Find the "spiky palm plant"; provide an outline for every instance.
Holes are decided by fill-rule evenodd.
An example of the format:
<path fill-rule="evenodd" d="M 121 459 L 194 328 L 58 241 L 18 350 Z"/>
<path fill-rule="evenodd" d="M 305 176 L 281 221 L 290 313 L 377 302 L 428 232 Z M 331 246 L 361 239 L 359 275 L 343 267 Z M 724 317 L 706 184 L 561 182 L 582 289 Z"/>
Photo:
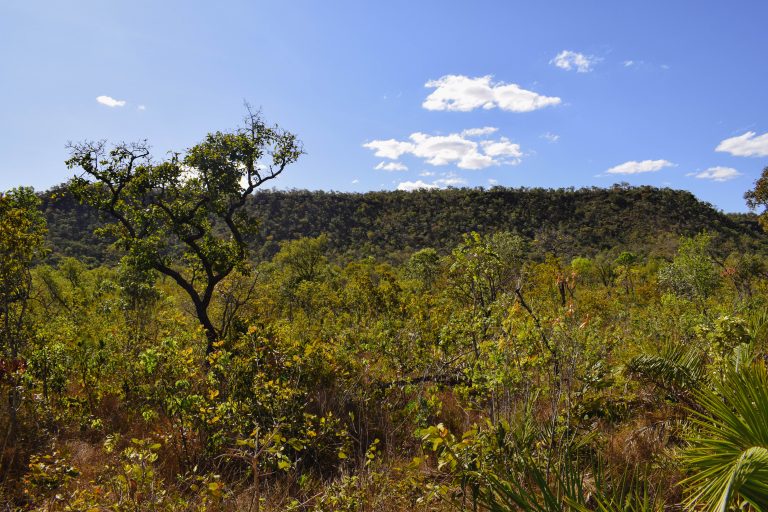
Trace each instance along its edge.
<path fill-rule="evenodd" d="M 684 345 L 668 343 L 661 347 L 658 354 L 642 354 L 629 361 L 626 365 L 626 369 L 629 374 L 648 382 L 652 383 L 664 390 L 678 401 L 689 402 L 689 397 L 692 391 L 706 382 L 708 375 L 706 369 L 704 356 L 699 348 Z"/>
<path fill-rule="evenodd" d="M 529 512 L 561 512 L 569 509 L 575 505 L 585 505 L 585 498 L 589 496 L 584 487 L 585 476 L 574 463 L 567 459 L 561 468 L 548 477 L 545 471 L 529 457 L 519 461 L 509 475 L 500 475 L 488 472 L 476 475 L 477 486 L 474 491 L 474 502 L 485 510 L 492 512 L 509 512 L 519 510 Z"/>
<path fill-rule="evenodd" d="M 694 423 L 699 429 L 697 436 L 691 440 L 691 446 L 683 454 L 683 460 L 692 474 L 682 482 L 690 494 L 685 505 L 710 511 L 726 511 L 746 503 L 758 511 L 768 511 L 768 372 L 763 364 L 758 363 L 736 370 L 729 370 L 722 381 L 714 383 L 713 388 L 696 392 L 696 398 L 703 412 L 694 411 Z"/>
<path fill-rule="evenodd" d="M 637 475 L 627 471 L 620 480 L 612 483 L 605 480 L 602 469 L 599 465 L 588 470 L 567 459 L 565 463 L 553 474 L 548 478 L 544 471 L 529 459 L 521 462 L 521 466 L 515 469 L 526 476 L 522 479 L 506 477 L 487 473 L 479 476 L 478 481 L 482 483 L 476 490 L 475 503 L 490 512 L 510 512 L 514 511 L 535 512 L 592 512 L 656 512 L 664 509 L 663 499 L 659 493 L 651 493 L 649 487 L 636 479 Z M 621 490 L 629 486 L 628 492 Z"/>

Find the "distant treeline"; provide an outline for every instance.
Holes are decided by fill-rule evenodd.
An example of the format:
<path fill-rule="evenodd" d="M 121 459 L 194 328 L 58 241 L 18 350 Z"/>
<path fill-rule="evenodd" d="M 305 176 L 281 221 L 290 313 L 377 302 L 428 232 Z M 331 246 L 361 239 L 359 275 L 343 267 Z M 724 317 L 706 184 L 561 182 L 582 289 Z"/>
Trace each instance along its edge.
<path fill-rule="evenodd" d="M 352 193 L 296 190 L 288 191 L 261 191 L 254 195 L 248 207 L 259 223 L 259 231 L 253 242 L 254 255 L 262 260 L 277 253 L 281 241 L 327 234 L 332 255 L 343 260 L 371 256 L 398 262 L 417 250 L 430 246 L 444 253 L 458 244 L 465 233 L 472 231 L 483 233 L 511 231 L 536 241 L 535 246 L 542 252 L 561 256 L 592 255 L 605 250 L 629 250 L 645 254 L 672 255 L 679 237 L 707 231 L 714 235 L 719 252 L 746 251 L 768 252 L 768 239 L 761 231 L 755 216 L 746 214 L 724 214 L 687 191 L 641 186 L 616 185 L 610 188 L 555 189 L 515 188 L 424 190 L 412 192 L 391 191 Z M 61 185 L 41 195 L 43 209 L 48 222 L 51 260 L 72 256 L 90 264 L 110 263 L 119 257 L 109 249 L 109 241 L 92 234 L 101 221 L 97 212 L 76 203 Z"/>

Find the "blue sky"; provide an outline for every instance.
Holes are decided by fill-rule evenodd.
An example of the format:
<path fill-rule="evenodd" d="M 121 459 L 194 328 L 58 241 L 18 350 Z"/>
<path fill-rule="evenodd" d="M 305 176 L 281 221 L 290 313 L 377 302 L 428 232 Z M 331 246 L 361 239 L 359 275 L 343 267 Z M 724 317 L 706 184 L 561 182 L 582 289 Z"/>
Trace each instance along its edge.
<path fill-rule="evenodd" d="M 0 143 L 0 190 L 23 184 L 43 189 L 64 181 L 73 173 L 64 167 L 67 140 L 104 139 L 115 141 L 149 139 L 157 157 L 196 144 L 207 132 L 234 128 L 243 116 L 243 99 L 261 107 L 266 119 L 294 132 L 303 140 L 307 154 L 274 183 L 277 187 L 354 191 L 455 186 L 602 187 L 621 182 L 687 189 L 725 211 L 745 211 L 743 196 L 768 163 L 768 30 L 768 3 L 761 1 L 529 1 L 255 1 L 5 1 L 0 4 L 0 100 L 3 104 Z"/>

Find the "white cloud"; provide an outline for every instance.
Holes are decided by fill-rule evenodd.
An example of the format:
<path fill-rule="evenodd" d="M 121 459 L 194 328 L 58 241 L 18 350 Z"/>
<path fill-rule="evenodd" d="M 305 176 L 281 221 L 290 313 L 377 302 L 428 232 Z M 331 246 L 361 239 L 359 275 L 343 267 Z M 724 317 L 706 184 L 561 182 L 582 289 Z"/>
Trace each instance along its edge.
<path fill-rule="evenodd" d="M 742 174 L 735 169 L 728 167 L 716 166 L 697 173 L 690 173 L 686 176 L 693 176 L 700 179 L 707 179 L 719 182 L 727 181 L 736 178 Z"/>
<path fill-rule="evenodd" d="M 506 111 L 517 112 L 530 112 L 544 107 L 561 103 L 561 99 L 557 97 L 547 97 L 534 92 L 523 89 L 516 84 L 507 84 L 503 82 L 492 82 L 492 75 L 473 78 L 461 75 L 447 75 L 438 79 L 427 82 L 424 87 L 436 89 L 425 100 L 422 105 L 426 110 L 445 111 L 458 111 L 467 112 L 478 108 L 491 109 L 496 107 Z"/>
<path fill-rule="evenodd" d="M 456 175 L 452 173 L 447 173 L 444 178 L 438 179 L 432 183 L 442 188 L 445 187 L 451 187 L 462 186 L 467 184 L 467 180 Z"/>
<path fill-rule="evenodd" d="M 498 184 L 498 180 L 491 178 L 489 178 L 488 181 L 489 184 L 493 186 L 497 185 Z"/>
<path fill-rule="evenodd" d="M 400 182 L 397 187 L 397 190 L 406 191 L 412 191 L 420 189 L 433 189 L 440 188 L 436 185 L 427 183 L 421 180 L 415 181 L 408 181 Z"/>
<path fill-rule="evenodd" d="M 634 174 L 652 172 L 656 172 L 667 167 L 674 167 L 674 164 L 666 160 L 646 160 L 642 161 L 629 161 L 611 168 L 605 172 L 609 174 Z"/>
<path fill-rule="evenodd" d="M 146 110 L 146 106 L 144 105 L 138 105 L 137 109 L 140 111 L 144 111 Z"/>
<path fill-rule="evenodd" d="M 377 140 L 364 144 L 363 147 L 375 150 L 375 156 L 384 158 L 395 159 L 399 158 L 403 154 L 408 153 L 413 151 L 414 145 L 410 143 L 398 141 L 394 139 L 390 139 L 386 140 Z"/>
<path fill-rule="evenodd" d="M 446 136 L 433 136 L 418 132 L 411 135 L 410 138 L 415 144 L 412 153 L 416 156 L 425 159 L 427 163 L 435 166 L 439 166 L 457 162 L 460 167 L 467 168 L 479 168 L 470 166 L 464 162 L 477 155 L 477 144 L 464 138 L 459 134 L 450 134 Z"/>
<path fill-rule="evenodd" d="M 559 141 L 560 137 L 560 135 L 548 132 L 547 132 L 543 134 L 542 133 L 541 137 L 551 143 L 555 143 Z"/>
<path fill-rule="evenodd" d="M 352 184 L 357 184 L 359 183 L 359 179 L 356 178 L 351 181 Z"/>
<path fill-rule="evenodd" d="M 461 133 L 461 135 L 467 137 L 476 137 L 480 136 L 489 135 L 499 130 L 495 127 L 484 127 L 480 128 L 465 129 Z"/>
<path fill-rule="evenodd" d="M 627 60 L 623 63 L 625 67 L 630 67 L 634 65 L 636 63 L 632 60 Z"/>
<path fill-rule="evenodd" d="M 112 108 L 115 107 L 122 107 L 126 105 L 126 100 L 118 100 L 109 96 L 101 95 L 96 98 L 96 101 L 101 104 Z"/>
<path fill-rule="evenodd" d="M 407 171 L 408 167 L 400 162 L 390 162 L 386 163 L 381 161 L 375 168 L 376 170 L 393 171 Z"/>
<path fill-rule="evenodd" d="M 462 169 L 476 170 L 499 165 L 514 165 L 519 163 L 522 153 L 518 144 L 513 143 L 505 137 L 494 140 L 485 140 L 478 142 L 470 139 L 459 133 L 444 135 L 433 135 L 417 132 L 409 135 L 409 141 L 399 141 L 394 139 L 382 140 L 375 140 L 362 145 L 367 148 L 374 150 L 376 156 L 394 160 L 405 154 L 410 154 L 417 157 L 434 166 L 441 166 L 453 164 Z M 388 164 L 381 163 L 377 165 L 376 169 L 395 170 L 403 170 L 395 167 L 401 165 L 397 162 L 392 162 L 393 166 L 388 168 Z"/>
<path fill-rule="evenodd" d="M 757 136 L 754 131 L 748 131 L 742 135 L 726 139 L 720 142 L 716 149 L 719 152 L 727 152 L 734 156 L 751 157 L 757 157 L 768 156 L 768 133 Z"/>
<path fill-rule="evenodd" d="M 443 178 L 437 179 L 429 183 L 422 180 L 400 182 L 397 186 L 397 190 L 410 191 L 421 189 L 434 189 L 450 187 L 457 187 L 467 185 L 467 180 L 458 176 L 453 173 L 445 173 Z"/>
<path fill-rule="evenodd" d="M 493 157 L 513 157 L 514 163 L 519 163 L 519 159 L 522 155 L 519 144 L 513 143 L 506 137 L 503 137 L 495 141 L 482 141 L 481 145 L 486 155 Z"/>
<path fill-rule="evenodd" d="M 592 56 L 567 50 L 563 50 L 549 62 L 560 68 L 566 70 L 575 70 L 580 73 L 586 73 L 592 71 L 594 65 L 602 59 Z"/>
<path fill-rule="evenodd" d="M 423 171 L 418 175 L 421 177 L 430 177 L 435 175 L 436 174 L 435 172 L 427 171 Z"/>

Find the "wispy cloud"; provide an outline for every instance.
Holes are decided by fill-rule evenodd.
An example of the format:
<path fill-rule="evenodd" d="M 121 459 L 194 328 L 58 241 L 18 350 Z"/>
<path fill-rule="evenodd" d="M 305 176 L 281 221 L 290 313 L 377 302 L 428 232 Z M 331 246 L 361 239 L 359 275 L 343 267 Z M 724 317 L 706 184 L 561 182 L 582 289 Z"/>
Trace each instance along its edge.
<path fill-rule="evenodd" d="M 427 163 L 434 166 L 441 166 L 453 164 L 462 169 L 476 170 L 499 165 L 515 165 L 519 163 L 522 155 L 519 145 L 504 137 L 493 140 L 486 140 L 478 141 L 472 140 L 461 133 L 455 133 L 447 135 L 430 135 L 419 132 L 409 135 L 409 140 L 403 141 L 394 139 L 376 140 L 363 144 L 363 147 L 373 150 L 375 156 L 395 160 L 406 153 L 422 159 Z"/>
<path fill-rule="evenodd" d="M 391 171 L 407 171 L 409 167 L 400 162 L 380 162 L 374 169 L 378 170 Z"/>
<path fill-rule="evenodd" d="M 422 105 L 426 110 L 441 111 L 455 111 L 468 112 L 478 108 L 489 109 L 497 108 L 511 112 L 528 112 L 561 103 L 561 99 L 557 97 L 549 97 L 521 88 L 518 84 L 499 82 L 493 82 L 491 75 L 472 78 L 461 75 L 447 75 L 438 79 L 427 82 L 424 87 L 436 89 L 425 99 Z"/>
<path fill-rule="evenodd" d="M 145 111 L 146 110 L 146 106 L 144 105 L 138 105 L 137 110 L 141 111 Z"/>
<path fill-rule="evenodd" d="M 560 137 L 560 135 L 548 132 L 547 132 L 543 134 L 542 133 L 541 137 L 551 143 L 555 143 L 559 141 Z"/>
<path fill-rule="evenodd" d="M 104 95 L 96 97 L 96 101 L 101 104 L 111 108 L 118 107 L 122 107 L 126 105 L 126 100 L 120 100 Z"/>
<path fill-rule="evenodd" d="M 645 160 L 641 161 L 629 161 L 613 167 L 605 171 L 608 174 L 620 174 L 627 175 L 660 171 L 661 169 L 676 166 L 673 163 L 666 160 Z"/>
<path fill-rule="evenodd" d="M 570 70 L 574 70 L 580 73 L 586 73 L 592 71 L 594 67 L 601 59 L 597 57 L 568 50 L 563 50 L 549 62 L 559 68 L 570 71 Z"/>
<path fill-rule="evenodd" d="M 688 173 L 687 176 L 692 176 L 699 179 L 706 179 L 721 182 L 727 181 L 736 178 L 742 174 L 733 168 L 720 166 L 716 166 L 697 173 Z"/>
<path fill-rule="evenodd" d="M 456 187 L 460 186 L 467 185 L 467 180 L 456 175 L 452 173 L 448 173 L 442 178 L 436 180 L 432 183 L 442 188 L 447 187 Z"/>
<path fill-rule="evenodd" d="M 475 137 L 487 135 L 497 132 L 499 128 L 493 127 L 486 126 L 488 127 L 467 129 L 463 130 L 460 134 L 466 137 Z"/>
<path fill-rule="evenodd" d="M 720 142 L 716 149 L 719 152 L 727 152 L 734 156 L 751 157 L 761 157 L 768 156 L 768 133 L 757 136 L 754 131 L 748 131 L 742 135 L 729 138 Z"/>

